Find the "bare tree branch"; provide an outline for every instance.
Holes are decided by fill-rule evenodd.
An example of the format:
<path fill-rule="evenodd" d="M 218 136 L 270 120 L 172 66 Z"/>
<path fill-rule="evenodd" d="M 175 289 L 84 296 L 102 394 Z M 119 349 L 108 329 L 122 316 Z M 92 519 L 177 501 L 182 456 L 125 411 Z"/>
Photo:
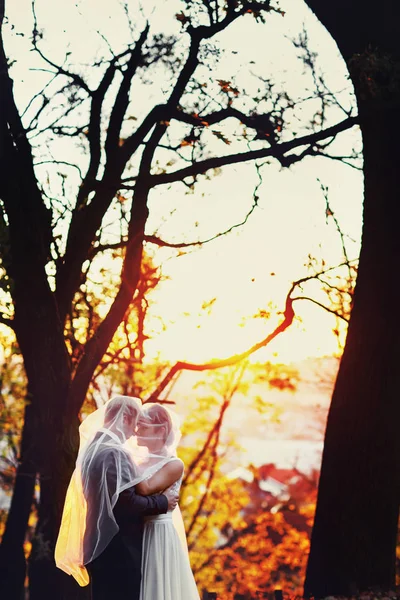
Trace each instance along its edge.
<path fill-rule="evenodd" d="M 35 4 L 35 0 L 32 0 L 31 7 L 32 5 L 32 12 L 34 21 L 33 36 L 33 46 L 35 50 L 44 61 L 51 66 L 56 70 L 56 74 L 60 74 L 65 76 L 70 79 L 79 87 L 86 91 L 91 96 L 91 91 L 89 87 L 82 77 L 78 74 L 65 70 L 62 66 L 58 65 L 45 56 L 38 46 L 38 39 L 40 39 L 40 33 L 38 29 L 38 24 Z"/>
<path fill-rule="evenodd" d="M 154 402 L 158 400 L 163 391 L 167 386 L 172 381 L 176 374 L 182 371 L 195 371 L 199 372 L 207 370 L 212 370 L 234 365 L 247 358 L 258 350 L 268 345 L 276 337 L 285 331 L 293 322 L 295 315 L 293 305 L 295 301 L 305 299 L 309 300 L 319 305 L 326 310 L 347 321 L 342 315 L 309 298 L 298 297 L 292 298 L 294 290 L 306 282 L 319 277 L 340 267 L 349 265 L 346 261 L 345 263 L 324 269 L 317 273 L 303 277 L 292 283 L 286 298 L 282 321 L 273 331 L 260 341 L 241 353 L 230 356 L 224 359 L 218 359 L 205 363 L 194 363 L 183 361 L 178 361 L 172 366 L 156 388 L 147 399 L 146 402 Z"/>
<path fill-rule="evenodd" d="M 46 164 L 52 164 L 63 165 L 71 167 L 77 170 L 81 179 L 83 179 L 83 175 L 81 170 L 79 166 L 73 163 L 66 161 L 59 160 L 55 160 L 51 159 L 53 160 L 46 160 L 33 163 L 35 167 L 38 166 Z"/>
<path fill-rule="evenodd" d="M 195 163 L 190 166 L 168 173 L 157 175 L 152 175 L 152 187 L 159 185 L 180 181 L 187 177 L 194 177 L 195 175 L 202 174 L 211 169 L 214 169 L 233 164 L 241 163 L 267 157 L 273 157 L 284 163 L 289 159 L 284 155 L 291 150 L 310 144 L 312 145 L 321 140 L 336 136 L 337 134 L 350 128 L 359 122 L 358 117 L 349 117 L 342 121 L 317 133 L 308 134 L 304 136 L 285 142 L 278 143 L 271 147 L 240 153 L 223 156 L 209 158 Z"/>
<path fill-rule="evenodd" d="M 261 348 L 266 346 L 276 337 L 285 330 L 292 324 L 295 314 L 292 306 L 293 302 L 290 296 L 291 291 L 287 297 L 283 320 L 274 330 L 274 331 L 260 341 L 253 345 L 248 349 L 239 354 L 234 355 L 224 359 L 214 360 L 207 363 L 193 363 L 182 361 L 177 361 L 146 401 L 156 401 L 162 392 L 172 379 L 178 372 L 183 370 L 194 371 L 202 371 L 222 368 L 227 366 L 231 366 L 240 362 Z"/>
<path fill-rule="evenodd" d="M 147 24 L 133 50 L 126 66 L 121 84 L 118 91 L 111 113 L 105 144 L 105 149 L 108 161 L 112 161 L 119 148 L 119 143 L 121 128 L 129 102 L 129 94 L 131 82 L 135 74 L 137 69 L 141 62 L 143 46 L 147 38 L 149 30 L 149 24 Z"/>
<path fill-rule="evenodd" d="M 178 243 L 168 242 L 162 239 L 155 235 L 145 235 L 144 241 L 154 244 L 160 247 L 167 247 L 179 249 L 192 247 L 195 246 L 201 246 L 217 239 L 230 233 L 235 229 L 240 227 L 246 224 L 249 218 L 257 206 L 257 199 L 255 199 L 252 206 L 242 221 L 233 225 L 227 229 L 211 237 L 206 239 L 193 242 L 184 242 Z"/>
<path fill-rule="evenodd" d="M 248 115 L 237 109 L 232 106 L 228 106 L 218 111 L 204 115 L 196 114 L 189 114 L 177 109 L 171 115 L 171 119 L 197 127 L 208 127 L 224 121 L 230 118 L 233 118 L 250 128 L 271 135 L 274 129 L 274 125 L 272 117 L 268 114 L 258 114 Z"/>
<path fill-rule="evenodd" d="M 345 316 L 339 312 L 335 310 L 328 307 L 322 303 L 310 297 L 304 296 L 298 296 L 300 297 L 296 297 L 292 298 L 293 302 L 301 300 L 305 300 L 315 304 L 320 307 L 324 309 L 326 311 L 347 322 L 350 320 Z"/>

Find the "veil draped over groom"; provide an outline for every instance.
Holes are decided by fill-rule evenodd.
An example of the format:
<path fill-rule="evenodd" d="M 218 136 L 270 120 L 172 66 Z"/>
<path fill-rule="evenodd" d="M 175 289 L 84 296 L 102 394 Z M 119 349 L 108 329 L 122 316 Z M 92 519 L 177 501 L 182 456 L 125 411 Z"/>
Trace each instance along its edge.
<path fill-rule="evenodd" d="M 144 480 L 148 479 L 176 454 L 176 447 L 180 438 L 179 424 L 173 415 L 171 438 L 174 442 L 169 446 L 168 439 L 160 452 L 149 454 L 147 448 L 138 445 L 135 435 L 135 429 L 137 418 L 141 411 L 141 403 L 140 399 L 118 395 L 87 417 L 80 426 L 80 446 L 75 468 L 67 492 L 55 554 L 56 566 L 74 577 L 81 587 L 89 584 L 89 575 L 85 565 L 96 559 L 104 550 L 119 530 L 113 511 L 119 496 L 126 489 L 132 487 Z M 174 522 L 183 545 L 187 549 L 185 532 L 179 506 L 173 512 Z M 154 424 L 154 436 L 158 435 L 157 424 Z"/>

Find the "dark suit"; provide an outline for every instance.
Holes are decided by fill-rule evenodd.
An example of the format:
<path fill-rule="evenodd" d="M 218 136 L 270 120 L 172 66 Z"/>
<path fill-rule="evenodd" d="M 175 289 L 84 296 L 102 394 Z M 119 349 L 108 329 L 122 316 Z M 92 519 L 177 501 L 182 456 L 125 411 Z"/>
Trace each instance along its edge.
<path fill-rule="evenodd" d="M 139 600 L 141 576 L 142 544 L 144 516 L 166 513 L 168 509 L 168 501 L 165 495 L 143 496 L 137 495 L 134 488 L 129 488 L 120 493 L 113 511 L 119 530 L 98 557 L 86 564 L 91 579 L 92 589 L 92 600 Z M 84 543 L 84 556 L 91 556 L 91 538 L 94 534 L 96 524 L 98 489 L 98 481 L 96 465 L 91 464 L 91 474 L 86 486 L 87 510 L 86 528 Z M 117 476 L 111 467 L 107 472 L 107 482 L 111 497 Z M 104 454 L 100 453 L 96 462 L 100 469 Z M 132 479 L 134 475 L 132 463 Z M 104 453 L 108 452 L 106 447 Z M 126 460 L 130 460 L 127 455 Z"/>

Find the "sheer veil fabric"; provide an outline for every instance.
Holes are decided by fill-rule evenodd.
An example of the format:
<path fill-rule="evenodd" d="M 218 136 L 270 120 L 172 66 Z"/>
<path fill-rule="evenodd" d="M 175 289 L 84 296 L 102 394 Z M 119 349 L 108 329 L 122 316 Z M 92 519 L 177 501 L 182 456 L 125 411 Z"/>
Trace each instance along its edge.
<path fill-rule="evenodd" d="M 195 580 L 191 569 L 184 526 L 178 506 L 172 513 L 145 517 L 142 552 L 142 577 L 140 591 L 140 600 L 200 600 Z M 138 445 L 146 445 L 148 449 L 147 468 L 155 461 L 158 469 L 161 465 L 160 456 L 166 456 L 168 461 L 176 461 L 176 446 L 180 437 L 179 425 L 176 415 L 163 405 L 149 405 L 145 404 L 138 422 L 137 441 Z M 177 469 L 180 473 L 172 484 L 172 489 L 179 492 L 183 476 L 183 464 L 181 463 L 182 469 Z"/>
<path fill-rule="evenodd" d="M 140 399 L 124 396 L 116 396 L 86 418 L 80 426 L 80 444 L 76 466 L 68 488 L 55 553 L 56 566 L 74 577 L 80 586 L 86 586 L 89 582 L 89 576 L 85 566 L 99 556 L 108 545 L 119 529 L 113 513 L 119 494 L 124 490 L 148 479 L 176 454 L 176 447 L 180 438 L 179 426 L 175 417 L 171 417 L 171 425 L 167 433 L 166 426 L 154 422 L 149 430 L 153 438 L 162 436 L 162 443 L 156 445 L 155 451 L 149 452 L 144 437 L 140 440 L 135 435 L 138 418 L 142 413 Z M 182 531 L 183 522 L 178 511 L 176 519 L 178 527 Z"/>
<path fill-rule="evenodd" d="M 165 465 L 169 461 L 177 457 L 177 450 L 181 437 L 181 418 L 172 410 L 168 407 L 155 403 L 146 403 L 143 407 L 139 419 L 137 435 L 136 440 L 129 440 L 128 445 L 132 443 L 145 448 L 145 453 L 144 458 L 141 462 L 139 467 L 144 475 L 143 479 L 148 479 Z M 173 523 L 177 532 L 184 551 L 188 554 L 188 547 L 184 523 L 179 505 L 179 503 L 172 513 Z M 132 446 L 132 454 L 138 451 Z"/>

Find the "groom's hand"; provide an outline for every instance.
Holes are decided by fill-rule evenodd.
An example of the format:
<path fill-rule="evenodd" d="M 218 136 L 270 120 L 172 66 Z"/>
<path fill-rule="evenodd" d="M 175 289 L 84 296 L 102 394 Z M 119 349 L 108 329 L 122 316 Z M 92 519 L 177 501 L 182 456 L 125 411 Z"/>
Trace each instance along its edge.
<path fill-rule="evenodd" d="M 168 510 L 171 511 L 175 508 L 178 502 L 179 498 L 179 494 L 175 491 L 171 490 L 171 486 L 162 493 L 167 497 L 168 501 Z"/>

